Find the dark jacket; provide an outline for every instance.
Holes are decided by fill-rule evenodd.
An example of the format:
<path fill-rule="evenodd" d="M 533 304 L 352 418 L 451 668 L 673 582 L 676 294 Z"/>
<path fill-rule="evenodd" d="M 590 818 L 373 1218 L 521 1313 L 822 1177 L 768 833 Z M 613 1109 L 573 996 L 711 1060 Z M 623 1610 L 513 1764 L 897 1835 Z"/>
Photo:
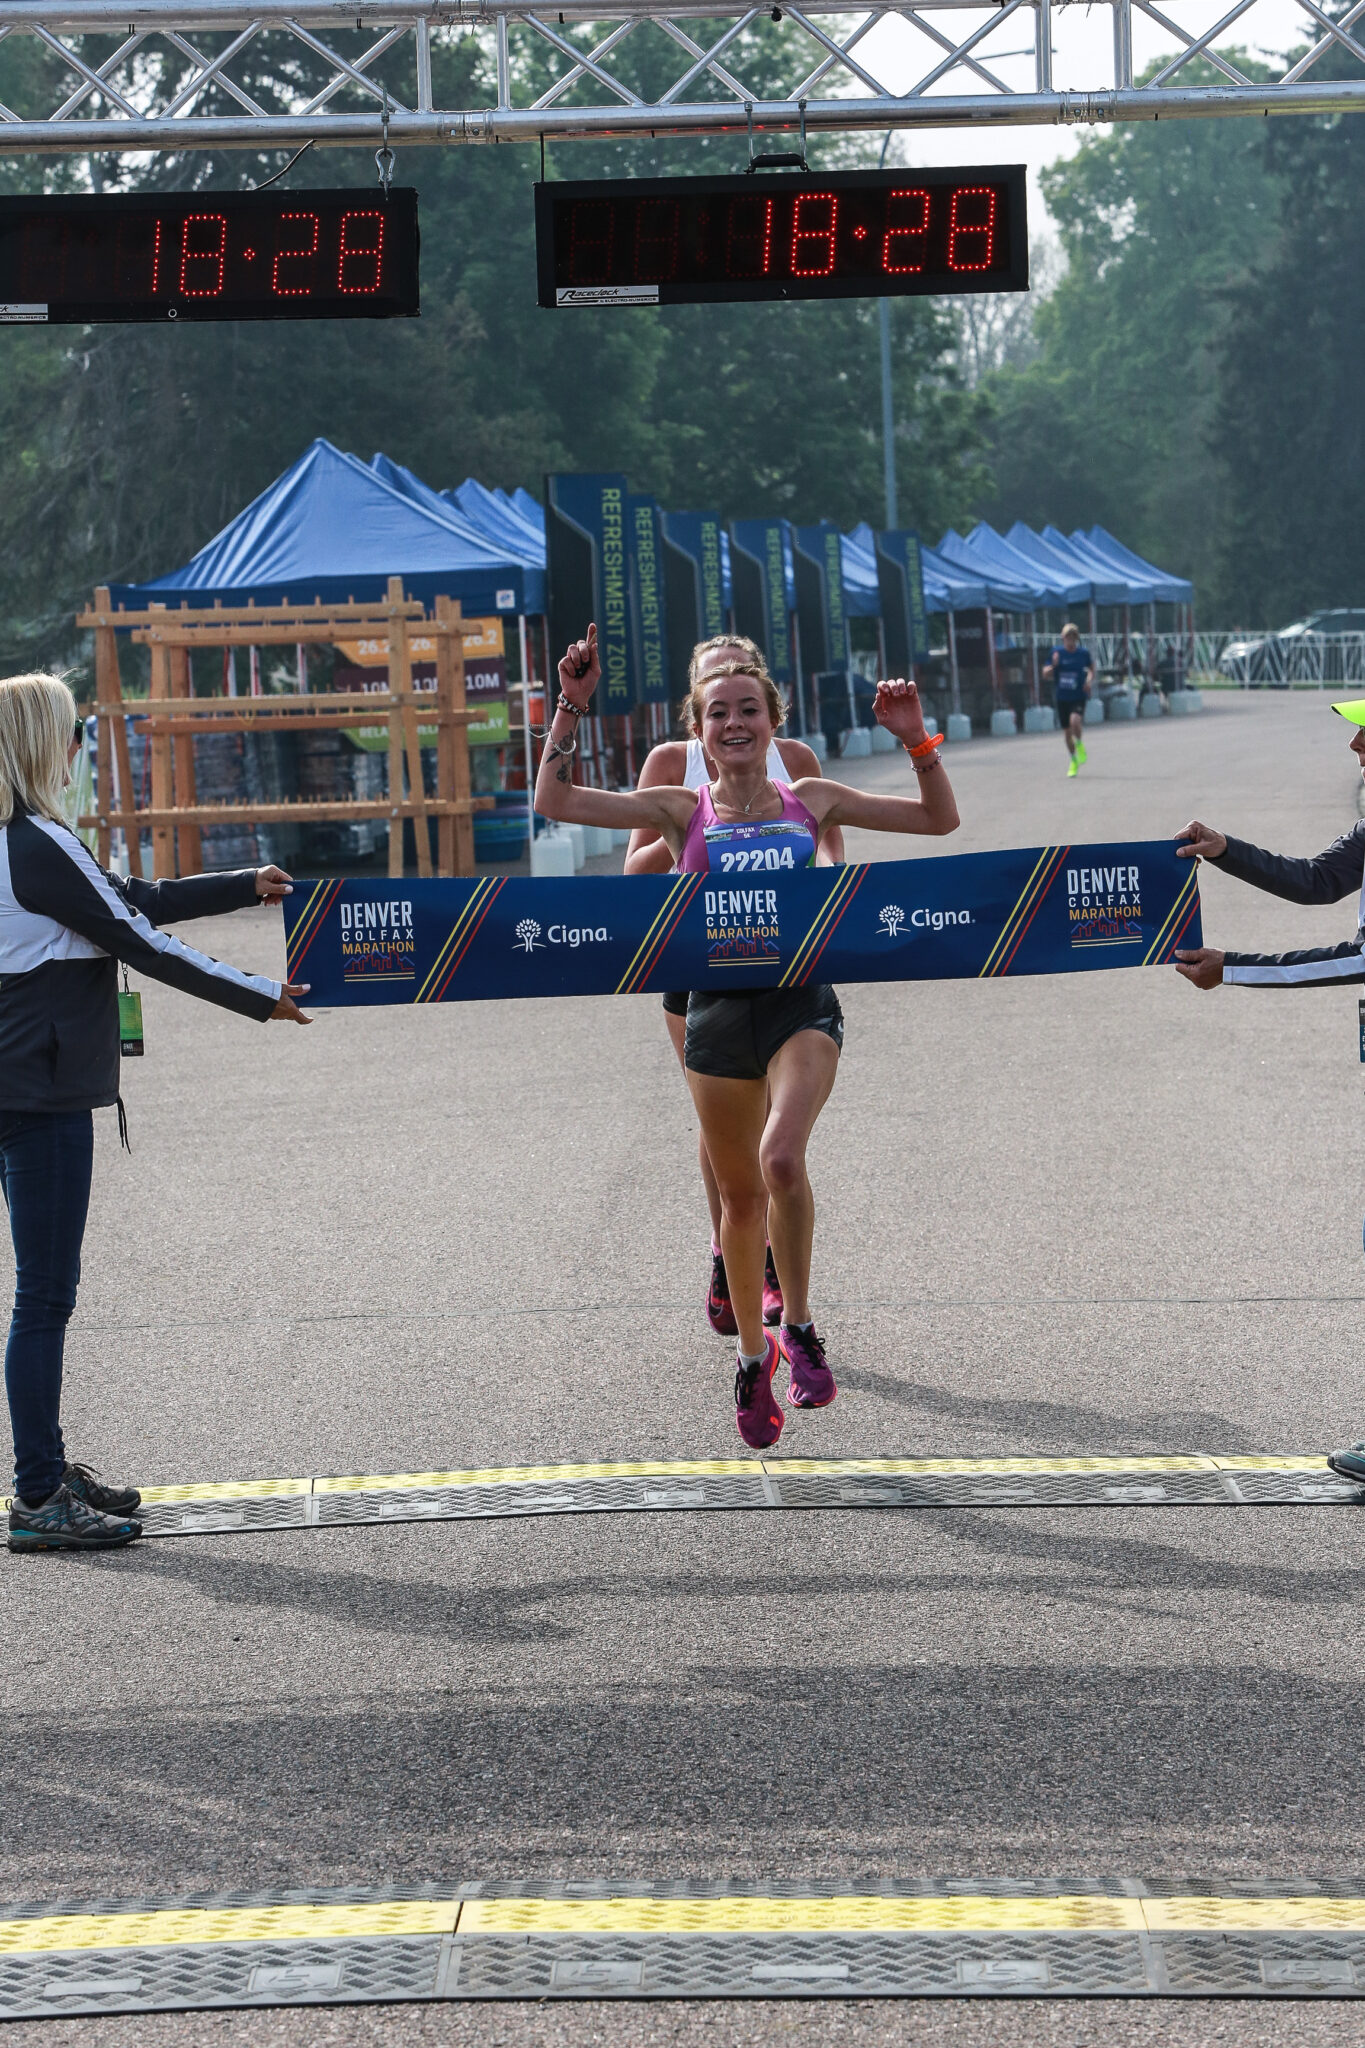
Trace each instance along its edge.
<path fill-rule="evenodd" d="M 1229 837 L 1225 854 L 1211 863 L 1215 868 L 1294 903 L 1327 905 L 1361 889 L 1365 874 L 1365 823 L 1364 819 L 1317 856 L 1305 859 L 1274 854 Z M 1356 938 L 1330 948 L 1315 948 L 1279 954 L 1225 953 L 1224 982 L 1275 987 L 1329 985 L 1365 981 L 1365 897 L 1362 893 Z"/>
<path fill-rule="evenodd" d="M 219 913 L 257 901 L 254 870 L 152 883 L 110 875 L 98 865 L 74 832 L 18 809 L 8 825 L 0 828 L 0 1111 L 72 1111 L 109 1106 L 119 1099 L 118 963 L 258 1020 L 268 1019 L 279 998 L 281 984 L 225 965 L 157 929 L 164 922 Z"/>

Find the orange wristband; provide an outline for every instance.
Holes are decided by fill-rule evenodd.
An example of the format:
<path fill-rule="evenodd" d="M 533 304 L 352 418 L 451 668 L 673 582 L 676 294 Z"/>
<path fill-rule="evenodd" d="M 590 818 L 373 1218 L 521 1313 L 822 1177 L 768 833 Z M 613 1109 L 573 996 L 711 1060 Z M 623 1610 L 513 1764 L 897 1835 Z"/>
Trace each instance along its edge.
<path fill-rule="evenodd" d="M 924 741 L 913 747 L 903 742 L 904 750 L 914 759 L 922 759 L 927 757 L 944 744 L 944 737 L 941 733 L 926 737 Z"/>

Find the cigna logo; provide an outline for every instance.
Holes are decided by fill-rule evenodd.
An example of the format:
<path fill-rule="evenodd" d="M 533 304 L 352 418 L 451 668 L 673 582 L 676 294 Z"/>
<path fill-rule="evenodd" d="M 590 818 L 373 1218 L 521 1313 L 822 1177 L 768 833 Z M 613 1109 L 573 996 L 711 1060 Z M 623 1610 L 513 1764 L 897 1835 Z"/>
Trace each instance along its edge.
<path fill-rule="evenodd" d="M 908 915 L 899 905 L 886 904 L 879 914 L 879 920 L 889 938 L 896 939 L 907 924 L 912 928 L 939 931 L 950 925 L 971 924 L 973 920 L 970 911 L 916 909 Z"/>
<path fill-rule="evenodd" d="M 571 927 L 561 924 L 552 924 L 542 936 L 542 928 L 538 921 L 528 917 L 520 921 L 515 928 L 514 949 L 519 947 L 528 953 L 545 945 L 565 945 L 575 948 L 581 945 L 607 943 L 610 936 L 607 928 Z"/>

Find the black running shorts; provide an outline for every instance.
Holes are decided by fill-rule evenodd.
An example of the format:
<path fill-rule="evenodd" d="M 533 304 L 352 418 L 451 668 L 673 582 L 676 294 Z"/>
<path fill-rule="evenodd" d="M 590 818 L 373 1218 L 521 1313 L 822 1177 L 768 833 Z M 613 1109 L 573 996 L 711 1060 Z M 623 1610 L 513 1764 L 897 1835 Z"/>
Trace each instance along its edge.
<path fill-rule="evenodd" d="M 1056 711 L 1059 725 L 1064 732 L 1072 716 L 1078 714 L 1083 716 L 1086 702 L 1085 696 L 1073 697 L 1060 697 L 1056 698 Z"/>
<path fill-rule="evenodd" d="M 845 1022 L 834 988 L 826 983 L 805 988 L 764 990 L 746 994 L 715 994 L 693 991 L 688 1001 L 684 1061 L 688 1070 L 713 1077 L 755 1080 L 763 1078 L 774 1055 L 793 1036 L 808 1029 L 823 1032 L 841 1049 Z"/>
<path fill-rule="evenodd" d="M 668 1015 L 686 1017 L 689 999 L 689 991 L 667 991 L 662 997 L 662 1007 Z"/>

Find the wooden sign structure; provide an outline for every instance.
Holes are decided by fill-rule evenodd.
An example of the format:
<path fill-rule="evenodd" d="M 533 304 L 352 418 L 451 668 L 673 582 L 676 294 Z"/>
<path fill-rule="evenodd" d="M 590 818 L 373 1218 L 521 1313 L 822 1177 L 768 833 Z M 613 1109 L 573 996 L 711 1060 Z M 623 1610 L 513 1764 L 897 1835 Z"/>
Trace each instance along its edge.
<path fill-rule="evenodd" d="M 96 828 L 98 858 L 108 865 L 114 829 L 124 831 L 130 873 L 141 876 L 141 829 L 151 829 L 155 879 L 197 872 L 202 868 L 202 826 L 388 820 L 388 874 L 403 875 L 403 821 L 413 820 L 419 876 L 433 874 L 428 820 L 437 820 L 437 874 L 474 873 L 472 815 L 494 800 L 472 797 L 467 729 L 481 714 L 466 707 L 460 603 L 438 596 L 431 620 L 420 601 L 403 598 L 401 578 L 392 577 L 383 602 L 169 609 L 155 604 L 140 612 L 113 608 L 107 586 L 96 589 L 94 605 L 75 622 L 95 633 L 97 715 L 112 742 L 99 747 L 97 810 L 78 822 Z M 201 804 L 197 799 L 193 744 L 194 734 L 265 731 L 311 733 L 377 723 L 387 720 L 389 793 L 383 798 Z M 322 644 L 360 636 L 387 640 L 388 691 L 248 698 L 191 695 L 191 653 L 198 648 Z M 116 636 L 121 629 L 151 650 L 151 689 L 148 699 L 123 698 Z M 151 743 L 151 804 L 139 810 L 133 790 L 126 717 L 140 719 Z M 437 686 L 434 694 L 414 692 L 409 636 L 419 621 L 421 636 L 437 643 Z M 422 775 L 420 726 L 437 726 L 437 795 L 427 798 Z"/>

